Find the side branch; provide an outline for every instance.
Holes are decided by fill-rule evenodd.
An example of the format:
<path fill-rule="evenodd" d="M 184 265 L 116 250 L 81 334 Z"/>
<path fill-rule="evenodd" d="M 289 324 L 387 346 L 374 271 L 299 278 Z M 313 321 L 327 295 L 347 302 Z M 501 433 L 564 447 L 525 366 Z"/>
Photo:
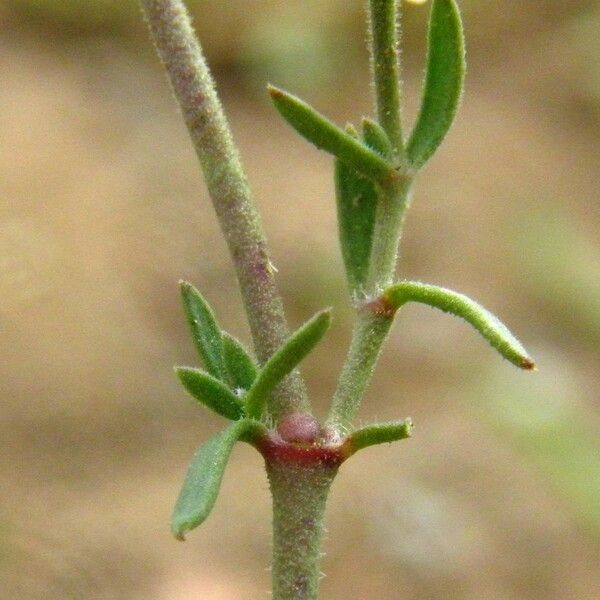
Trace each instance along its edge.
<path fill-rule="evenodd" d="M 199 158 L 210 195 L 233 259 L 258 358 L 262 364 L 276 351 L 288 336 L 288 329 L 281 300 L 277 291 L 260 218 L 252 202 L 250 190 L 209 70 L 182 0 L 140 0 L 158 53 L 165 67 Z M 298 373 L 294 371 L 274 394 L 271 411 L 276 418 L 284 413 L 309 408 L 304 385 Z"/>

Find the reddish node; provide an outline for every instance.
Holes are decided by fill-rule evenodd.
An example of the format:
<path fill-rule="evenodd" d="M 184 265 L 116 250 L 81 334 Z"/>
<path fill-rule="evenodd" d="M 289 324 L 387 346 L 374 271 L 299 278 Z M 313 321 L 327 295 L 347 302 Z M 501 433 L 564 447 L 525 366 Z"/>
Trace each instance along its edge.
<path fill-rule="evenodd" d="M 282 439 L 288 443 L 308 445 L 314 444 L 319 437 L 321 432 L 321 428 L 319 423 L 312 415 L 305 413 L 294 413 L 284 417 L 277 426 L 277 430 Z"/>

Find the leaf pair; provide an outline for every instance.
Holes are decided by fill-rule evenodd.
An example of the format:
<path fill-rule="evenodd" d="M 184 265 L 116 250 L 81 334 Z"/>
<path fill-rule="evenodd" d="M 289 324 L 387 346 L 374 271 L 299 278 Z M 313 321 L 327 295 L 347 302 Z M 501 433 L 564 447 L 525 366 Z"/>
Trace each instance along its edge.
<path fill-rule="evenodd" d="M 187 367 L 177 367 L 176 372 L 183 385 L 192 396 L 219 414 L 234 421 L 241 418 L 245 411 L 240 395 L 251 387 L 257 376 L 258 369 L 251 355 L 237 339 L 221 330 L 209 305 L 195 287 L 185 281 L 180 283 L 184 308 L 193 339 L 205 367 L 206 371 Z"/>
<path fill-rule="evenodd" d="M 350 127 L 344 131 L 303 101 L 285 91 L 269 86 L 269 92 L 278 111 L 291 126 L 311 143 L 335 156 L 335 179 L 338 213 L 339 234 L 349 286 L 353 295 L 359 295 L 367 279 L 378 200 L 376 183 L 384 184 L 398 177 L 397 165 L 400 157 L 393 157 L 392 146 L 402 146 L 401 140 L 390 140 L 384 130 L 377 124 L 368 120 L 363 121 L 363 136 L 362 142 Z M 459 11 L 455 0 L 434 0 L 429 19 L 427 68 L 420 112 L 408 141 L 402 151 L 405 155 L 401 169 L 407 172 L 419 170 L 432 156 L 448 132 L 453 121 L 462 95 L 465 69 L 465 54 L 463 30 Z"/>
<path fill-rule="evenodd" d="M 192 459 L 171 519 L 171 530 L 177 539 L 184 539 L 185 533 L 201 524 L 209 514 L 216 500 L 225 468 L 234 445 L 238 440 L 253 442 L 266 433 L 266 427 L 256 419 L 261 419 L 267 401 L 274 388 L 307 356 L 327 331 L 331 321 L 330 310 L 318 313 L 292 334 L 275 354 L 259 369 L 243 346 L 234 338 L 220 329 L 212 310 L 204 298 L 191 284 L 182 282 L 181 287 L 184 306 L 194 341 L 207 371 L 186 367 L 177 367 L 176 372 L 187 391 L 195 398 L 219 414 L 235 422 L 202 445 Z"/>
<path fill-rule="evenodd" d="M 382 294 L 383 303 L 394 312 L 409 301 L 423 303 L 462 318 L 473 326 L 501 355 L 515 365 L 523 369 L 530 370 L 535 370 L 535 363 L 521 344 L 502 322 L 494 315 L 476 302 L 464 295 L 441 287 L 415 282 L 406 281 L 391 286 Z"/>
<path fill-rule="evenodd" d="M 419 169 L 429 160 L 446 135 L 454 119 L 462 94 L 465 70 L 465 48 L 462 22 L 456 0 L 433 0 L 429 21 L 427 66 L 421 106 L 418 118 L 405 148 L 407 161 L 413 169 Z M 277 109 L 286 121 L 301 135 L 316 146 L 332 154 L 362 175 L 374 181 L 381 181 L 393 176 L 393 164 L 372 148 L 361 143 L 297 97 L 270 85 L 269 92 Z M 400 140 L 390 140 L 395 144 Z"/>
<path fill-rule="evenodd" d="M 204 298 L 191 284 L 183 282 L 181 286 L 184 305 L 194 340 L 207 371 L 188 367 L 177 367 L 176 372 L 183 385 L 192 396 L 219 414 L 234 421 L 247 416 L 259 419 L 273 390 L 313 349 L 329 328 L 331 316 L 328 310 L 318 313 L 292 334 L 274 355 L 259 369 L 247 351 L 240 342 L 220 329 L 213 312 Z"/>

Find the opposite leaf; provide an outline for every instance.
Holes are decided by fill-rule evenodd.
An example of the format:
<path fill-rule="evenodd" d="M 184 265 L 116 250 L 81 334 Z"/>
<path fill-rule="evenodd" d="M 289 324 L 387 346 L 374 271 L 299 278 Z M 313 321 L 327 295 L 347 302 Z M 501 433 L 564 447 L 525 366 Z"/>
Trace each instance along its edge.
<path fill-rule="evenodd" d="M 272 391 L 312 350 L 321 339 L 329 327 L 331 320 L 330 310 L 318 313 L 293 333 L 289 337 L 275 354 L 264 364 L 252 386 L 245 397 L 247 414 L 252 417 L 260 418 L 264 407 Z"/>
<path fill-rule="evenodd" d="M 217 413 L 231 420 L 236 420 L 240 418 L 244 415 L 244 405 L 241 399 L 236 396 L 226 385 L 209 374 L 198 369 L 187 367 L 175 367 L 176 373 L 186 390 L 196 399 Z"/>
<path fill-rule="evenodd" d="M 257 366 L 247 350 L 244 347 L 241 342 L 234 337 L 226 333 L 223 333 L 223 347 L 225 364 L 229 376 L 228 379 L 234 390 L 240 390 L 247 391 L 255 380 L 257 375 Z"/>
<path fill-rule="evenodd" d="M 339 239 L 349 286 L 353 295 L 359 295 L 367 280 L 371 253 L 378 198 L 377 189 L 373 182 L 357 173 L 354 169 L 337 158 L 334 165 L 334 173 L 337 207 Z M 364 141 L 369 147 L 385 157 L 391 154 L 391 145 L 387 136 L 379 125 L 368 119 L 363 119 Z"/>
<path fill-rule="evenodd" d="M 347 449 L 348 455 L 354 454 L 357 451 L 370 446 L 402 440 L 411 436 L 413 428 L 413 424 L 410 418 L 400 421 L 390 422 L 370 425 L 354 431 L 349 435 L 347 440 L 344 445 Z"/>
<path fill-rule="evenodd" d="M 434 0 L 431 10 L 429 26 L 427 68 L 421 109 L 406 149 L 408 159 L 416 169 L 422 167 L 436 150 L 446 135 L 454 119 L 460 100 L 463 88 L 465 69 L 465 54 L 463 30 L 459 10 L 455 0 Z"/>
<path fill-rule="evenodd" d="M 318 148 L 327 151 L 340 159 L 366 177 L 376 181 L 385 181 L 395 178 L 397 174 L 391 164 L 381 156 L 367 147 L 359 141 L 330 121 L 310 106 L 298 98 L 273 86 L 269 86 L 268 91 L 278 111 L 289 124 L 301 135 Z"/>
<path fill-rule="evenodd" d="M 224 471 L 235 442 L 259 430 L 260 425 L 250 420 L 244 419 L 233 424 L 210 439 L 198 449 L 190 464 L 171 519 L 171 529 L 173 534 L 177 539 L 184 540 L 185 534 L 201 524 L 206 519 L 213 507 L 217 497 Z"/>
<path fill-rule="evenodd" d="M 407 302 L 412 301 L 423 303 L 460 317 L 467 321 L 479 331 L 483 337 L 507 359 L 518 367 L 529 370 L 535 369 L 535 364 L 524 348 L 503 323 L 494 315 L 476 302 L 464 295 L 441 287 L 414 282 L 403 282 L 392 286 L 383 293 L 384 302 L 395 310 Z"/>
<path fill-rule="evenodd" d="M 181 293 L 185 311 L 194 341 L 207 371 L 215 377 L 222 380 L 225 374 L 223 358 L 222 334 L 213 312 L 208 304 L 197 289 L 188 282 L 180 281 Z"/>

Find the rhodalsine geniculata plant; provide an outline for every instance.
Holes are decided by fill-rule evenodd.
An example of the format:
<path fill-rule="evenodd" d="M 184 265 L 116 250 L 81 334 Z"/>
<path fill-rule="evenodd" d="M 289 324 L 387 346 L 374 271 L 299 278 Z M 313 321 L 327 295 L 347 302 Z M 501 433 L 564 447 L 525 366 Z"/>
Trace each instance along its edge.
<path fill-rule="evenodd" d="M 493 314 L 462 294 L 430 284 L 395 279 L 398 246 L 414 180 L 447 134 L 460 102 L 465 71 L 463 30 L 456 0 L 433 0 L 430 10 L 427 64 L 420 111 L 410 133 L 405 135 L 402 119 L 398 35 L 399 4 L 397 0 L 368 0 L 369 37 L 376 116 L 363 118 L 359 126 L 339 127 L 307 103 L 272 85 L 267 89 L 278 112 L 302 137 L 333 156 L 340 243 L 354 317 L 353 335 L 326 421 L 322 424 L 313 416 L 305 386 L 296 367 L 322 339 L 330 324 L 330 310 L 323 310 L 290 334 L 277 288 L 262 226 L 209 71 L 182 0 L 140 0 L 156 47 L 164 64 L 196 150 L 216 213 L 232 256 L 254 343 L 254 354 L 221 327 L 210 305 L 190 283 L 181 282 L 184 309 L 203 368 L 177 367 L 176 374 L 191 397 L 231 422 L 227 427 L 203 444 L 193 457 L 173 514 L 170 528 L 179 540 L 205 520 L 214 505 L 230 452 L 237 441 L 248 442 L 263 455 L 273 499 L 273 597 L 277 600 L 310 600 L 318 597 L 324 513 L 328 492 L 341 464 L 356 452 L 367 447 L 409 438 L 413 426 L 409 419 L 357 428 L 352 423 L 397 312 L 408 302 L 420 302 L 460 317 L 469 323 L 505 358 L 520 368 L 534 370 L 534 362 L 514 336 Z"/>

